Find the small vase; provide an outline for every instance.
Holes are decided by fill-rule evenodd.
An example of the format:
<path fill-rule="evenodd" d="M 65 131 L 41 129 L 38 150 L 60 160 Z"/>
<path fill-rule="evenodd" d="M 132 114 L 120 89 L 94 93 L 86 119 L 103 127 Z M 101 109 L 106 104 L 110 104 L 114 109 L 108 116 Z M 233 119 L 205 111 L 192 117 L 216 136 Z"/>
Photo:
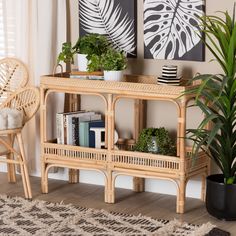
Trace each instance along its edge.
<path fill-rule="evenodd" d="M 79 71 L 84 71 L 84 72 L 88 71 L 87 69 L 88 63 L 87 54 L 77 54 L 78 68 Z"/>
<path fill-rule="evenodd" d="M 151 142 L 148 144 L 148 152 L 152 153 L 157 154 L 159 150 L 156 138 L 156 136 L 152 136 Z"/>
<path fill-rule="evenodd" d="M 104 71 L 104 80 L 109 81 L 122 81 L 123 77 L 123 70 L 121 71 Z"/>

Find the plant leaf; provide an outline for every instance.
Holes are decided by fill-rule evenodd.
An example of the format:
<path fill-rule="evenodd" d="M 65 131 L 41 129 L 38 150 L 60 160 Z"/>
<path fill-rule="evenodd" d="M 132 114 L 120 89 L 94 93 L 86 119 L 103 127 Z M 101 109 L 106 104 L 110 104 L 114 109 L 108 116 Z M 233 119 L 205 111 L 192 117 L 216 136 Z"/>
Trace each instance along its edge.
<path fill-rule="evenodd" d="M 114 0 L 80 0 L 80 21 L 83 28 L 87 33 L 95 33 L 105 35 L 109 40 L 112 44 L 114 48 L 123 51 L 127 54 L 134 54 L 136 47 L 135 36 L 133 28 L 134 24 L 133 20 L 130 19 L 127 14 L 123 18 L 122 10 L 121 6 L 114 3 Z"/>
<path fill-rule="evenodd" d="M 183 0 L 154 0 L 156 1 L 144 0 L 144 40 L 145 44 L 150 50 L 154 58 L 163 59 L 173 59 L 176 54 L 181 58 L 185 53 L 189 51 L 194 47 L 200 42 L 200 38 L 196 32 L 199 31 L 199 19 L 203 14 L 203 0 L 197 0 L 190 2 Z"/>

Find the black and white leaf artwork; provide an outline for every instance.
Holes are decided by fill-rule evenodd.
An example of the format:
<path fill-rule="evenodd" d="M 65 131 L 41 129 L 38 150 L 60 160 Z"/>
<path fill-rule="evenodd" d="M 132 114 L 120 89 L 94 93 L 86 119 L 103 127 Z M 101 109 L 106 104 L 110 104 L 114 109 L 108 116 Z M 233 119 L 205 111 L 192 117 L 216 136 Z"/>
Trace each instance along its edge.
<path fill-rule="evenodd" d="M 109 40 L 112 44 L 114 48 L 118 49 L 123 51 L 130 56 L 135 57 L 136 55 L 136 46 L 137 42 L 136 31 L 136 0 L 79 0 L 79 12 L 80 32 L 80 36 L 90 33 L 96 33 L 101 34 L 107 36 Z"/>
<path fill-rule="evenodd" d="M 145 58 L 164 59 L 194 60 L 199 61 L 204 60 L 204 46 L 198 35 L 199 29 L 199 17 L 203 16 L 205 8 L 204 4 L 204 0 L 144 0 L 144 34 L 145 54 Z"/>

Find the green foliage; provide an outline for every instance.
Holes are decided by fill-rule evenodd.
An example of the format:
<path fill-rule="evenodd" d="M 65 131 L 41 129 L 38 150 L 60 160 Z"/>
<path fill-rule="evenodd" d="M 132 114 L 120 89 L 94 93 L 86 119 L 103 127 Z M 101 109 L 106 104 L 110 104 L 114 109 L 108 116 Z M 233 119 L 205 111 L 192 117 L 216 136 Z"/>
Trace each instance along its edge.
<path fill-rule="evenodd" d="M 74 49 L 75 49 L 77 53 L 86 54 L 87 54 L 87 59 L 90 60 L 93 55 L 101 56 L 103 53 L 107 51 L 109 44 L 109 43 L 106 37 L 102 35 L 96 34 L 88 34 L 84 36 L 78 39 L 78 40 L 73 48 Z"/>
<path fill-rule="evenodd" d="M 153 141 L 152 143 L 152 139 L 154 136 L 158 147 L 158 153 L 164 155 L 176 156 L 176 147 L 171 139 L 167 130 L 163 127 L 159 128 L 149 128 L 143 129 L 141 133 L 140 134 L 138 141 L 134 148 L 135 151 L 144 152 L 150 152 L 150 147 L 152 150 Z"/>
<path fill-rule="evenodd" d="M 57 62 L 59 63 L 62 61 L 66 63 L 69 62 L 74 63 L 74 59 L 73 58 L 76 53 L 87 54 L 87 59 L 89 60 L 89 64 L 88 67 L 89 71 L 94 71 L 99 70 L 101 69 L 100 60 L 101 55 L 107 51 L 109 46 L 109 43 L 106 37 L 102 35 L 96 34 L 88 34 L 78 39 L 76 43 L 72 48 L 72 46 L 71 42 L 67 42 L 62 44 L 62 50 L 58 57 Z"/>
<path fill-rule="evenodd" d="M 62 50 L 58 56 L 57 61 L 57 63 L 60 63 L 62 61 L 66 63 L 71 62 L 73 64 L 74 62 L 73 55 L 74 57 L 75 51 L 76 50 L 72 49 L 72 46 L 70 42 L 64 42 L 62 46 Z"/>
<path fill-rule="evenodd" d="M 89 72 L 97 71 L 102 69 L 101 62 L 101 57 L 97 55 L 93 54 L 90 58 L 90 60 L 88 66 L 88 68 L 87 66 Z"/>
<path fill-rule="evenodd" d="M 202 31 L 206 34 L 206 39 L 203 39 L 207 47 L 212 53 L 224 72 L 224 74 L 216 74 L 218 75 L 206 74 L 200 75 L 192 79 L 192 81 L 201 81 L 201 85 L 186 92 L 187 94 L 196 93 L 197 95 L 195 102 L 195 106 L 199 107 L 206 117 L 200 124 L 197 129 L 188 129 L 188 138 L 194 141 L 195 156 L 201 148 L 210 158 L 212 158 L 221 170 L 224 175 L 226 184 L 231 184 L 236 182 L 236 128 L 236 82 L 235 78 L 236 66 L 236 33 L 235 10 L 234 6 L 234 13 L 232 17 L 227 12 L 223 12 L 225 19 L 222 19 L 217 16 L 206 16 L 201 19 L 203 28 Z M 211 131 L 205 128 L 209 121 L 212 125 Z"/>
<path fill-rule="evenodd" d="M 109 48 L 106 52 L 101 55 L 101 62 L 102 68 L 106 71 L 118 71 L 126 69 L 127 65 L 127 61 L 126 57 L 124 53 L 116 50 L 112 48 Z"/>

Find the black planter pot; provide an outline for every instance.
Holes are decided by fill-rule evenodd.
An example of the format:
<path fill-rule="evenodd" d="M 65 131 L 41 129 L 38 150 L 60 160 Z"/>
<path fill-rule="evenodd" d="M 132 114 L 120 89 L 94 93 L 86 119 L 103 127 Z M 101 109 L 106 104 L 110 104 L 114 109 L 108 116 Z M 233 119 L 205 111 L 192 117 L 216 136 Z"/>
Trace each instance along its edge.
<path fill-rule="evenodd" d="M 220 174 L 216 175 L 212 175 L 207 177 L 207 181 L 206 200 L 206 206 L 208 213 L 215 217 L 219 219 L 230 220 L 236 220 L 236 184 L 228 185 L 224 184 L 224 176 Z"/>

